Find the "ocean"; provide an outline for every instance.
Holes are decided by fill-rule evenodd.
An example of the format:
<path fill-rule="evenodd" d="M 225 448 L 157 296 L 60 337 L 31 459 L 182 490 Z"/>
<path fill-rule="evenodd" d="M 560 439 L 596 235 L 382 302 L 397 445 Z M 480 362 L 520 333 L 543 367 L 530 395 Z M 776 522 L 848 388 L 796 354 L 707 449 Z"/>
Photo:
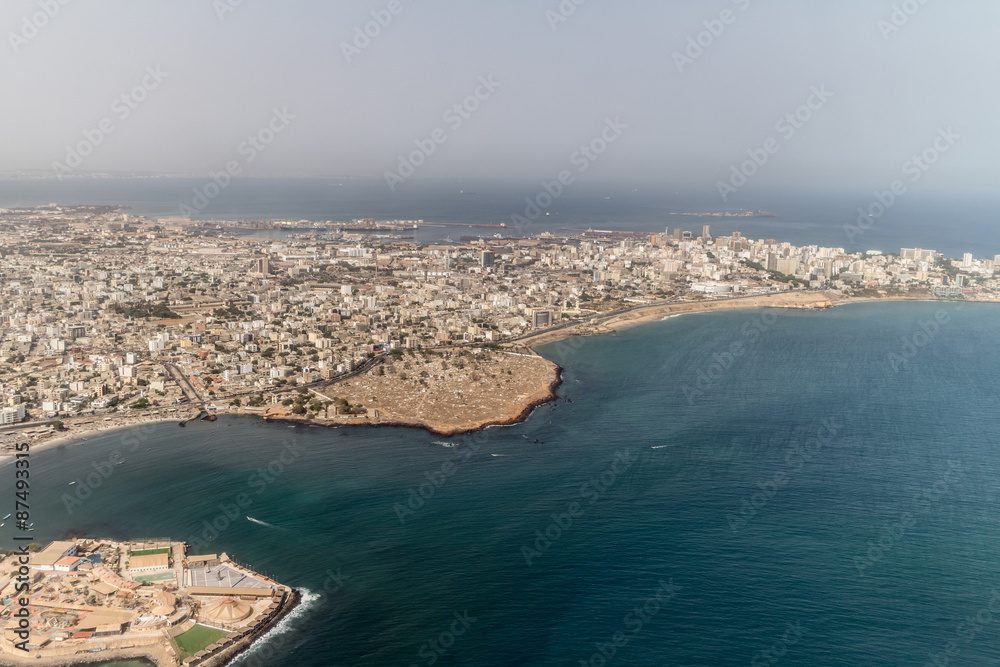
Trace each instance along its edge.
<path fill-rule="evenodd" d="M 712 188 L 701 193 L 677 192 L 665 185 L 578 182 L 553 199 L 548 197 L 541 181 L 412 181 L 391 193 L 382 179 L 330 179 L 236 179 L 211 200 L 206 199 L 196 219 L 232 220 L 255 219 L 343 221 L 371 217 L 377 220 L 420 219 L 447 225 L 443 227 L 423 227 L 414 238 L 423 244 L 466 236 L 517 235 L 592 229 L 629 230 L 657 233 L 677 227 L 700 233 L 703 224 L 709 224 L 714 235 L 727 235 L 739 230 L 747 238 L 787 241 L 797 245 L 821 245 L 855 251 L 899 252 L 901 246 L 933 249 L 955 258 L 972 251 L 977 258 L 991 258 L 1000 252 L 1000 237 L 994 232 L 999 201 L 995 195 L 937 195 L 915 190 L 901 197 L 882 215 L 874 191 L 742 191 L 723 202 Z M 194 207 L 195 191 L 204 189 L 207 179 L 151 178 L 0 180 L 0 207 L 60 204 L 117 204 L 130 206 L 134 214 L 157 218 L 182 215 L 182 206 Z M 710 218 L 672 214 L 742 210 L 773 211 L 777 218 Z M 510 229 L 483 229 L 465 225 L 506 223 Z M 862 217 L 859 209 L 876 213 L 874 218 Z"/>
<path fill-rule="evenodd" d="M 1000 372 L 1000 310 L 989 304 L 923 303 L 862 303 L 823 311 L 750 310 L 686 315 L 605 335 L 552 343 L 538 351 L 566 369 L 558 402 L 541 407 L 523 424 L 445 440 L 413 429 L 287 427 L 238 417 L 106 434 L 32 457 L 32 510 L 39 542 L 72 535 L 172 537 L 194 543 L 194 552 L 225 553 L 307 593 L 296 617 L 236 662 L 245 667 L 353 667 L 394 665 L 535 666 L 923 665 L 951 650 L 953 664 L 988 665 L 1000 662 L 1000 486 L 1000 421 L 995 388 Z M 72 496 L 116 449 L 126 461 L 82 499 Z M 241 492 L 253 499 L 249 507 L 233 508 Z M 10 528 L 0 530 L 0 544 L 10 547 Z"/>

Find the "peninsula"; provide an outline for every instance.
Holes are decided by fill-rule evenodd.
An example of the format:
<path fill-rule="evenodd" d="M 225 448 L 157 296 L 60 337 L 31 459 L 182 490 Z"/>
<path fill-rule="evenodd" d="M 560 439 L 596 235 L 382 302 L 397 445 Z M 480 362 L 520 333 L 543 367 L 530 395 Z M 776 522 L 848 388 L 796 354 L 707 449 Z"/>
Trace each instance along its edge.
<path fill-rule="evenodd" d="M 1000 256 L 948 258 L 933 250 L 910 248 L 888 253 L 746 238 L 739 232 L 721 236 L 672 228 L 660 233 L 586 231 L 513 238 L 499 236 L 460 243 L 419 244 L 402 237 L 424 221 L 240 222 L 240 227 L 176 218 L 149 219 L 115 206 L 48 206 L 0 211 L 0 456 L 18 441 L 81 441 L 88 433 L 150 421 L 184 421 L 200 415 L 235 414 L 329 425 L 408 425 L 445 435 L 519 421 L 540 403 L 554 398 L 560 369 L 533 353 L 534 346 L 568 336 L 602 333 L 650 319 L 699 310 L 765 307 L 816 308 L 863 299 L 927 299 L 995 301 L 1000 297 Z M 245 227 L 266 227 L 278 240 L 239 235 Z"/>
<path fill-rule="evenodd" d="M 56 542 L 27 556 L 14 551 L 0 560 L 0 589 L 5 606 L 0 616 L 0 664 L 56 667 L 145 657 L 159 667 L 222 667 L 272 628 L 299 603 L 298 592 L 233 562 L 226 554 L 189 555 L 185 543 L 157 539 L 123 542 L 101 539 L 81 539 Z"/>

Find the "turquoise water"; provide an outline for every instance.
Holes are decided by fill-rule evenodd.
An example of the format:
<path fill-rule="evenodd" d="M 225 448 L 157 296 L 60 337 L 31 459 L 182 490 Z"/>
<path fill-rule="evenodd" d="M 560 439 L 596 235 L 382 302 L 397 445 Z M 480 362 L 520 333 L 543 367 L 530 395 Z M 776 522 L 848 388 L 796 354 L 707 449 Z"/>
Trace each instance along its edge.
<path fill-rule="evenodd" d="M 440 439 L 415 430 L 290 428 L 237 418 L 92 438 L 86 444 L 38 454 L 33 460 L 33 516 L 40 541 L 75 533 L 203 540 L 198 551 L 225 552 L 308 593 L 304 608 L 285 628 L 238 663 L 286 667 L 385 665 L 599 665 L 924 665 L 931 654 L 959 650 L 951 664 L 988 665 L 1000 660 L 1000 617 L 989 611 L 993 587 L 1000 589 L 1000 450 L 996 384 L 1000 378 L 1000 309 L 983 304 L 859 304 L 823 312 L 753 311 L 689 315 L 604 336 L 574 339 L 539 350 L 566 368 L 560 402 L 539 408 L 526 423 L 439 445 Z M 85 473 L 119 449 L 127 461 L 68 514 L 66 492 L 85 486 Z"/>

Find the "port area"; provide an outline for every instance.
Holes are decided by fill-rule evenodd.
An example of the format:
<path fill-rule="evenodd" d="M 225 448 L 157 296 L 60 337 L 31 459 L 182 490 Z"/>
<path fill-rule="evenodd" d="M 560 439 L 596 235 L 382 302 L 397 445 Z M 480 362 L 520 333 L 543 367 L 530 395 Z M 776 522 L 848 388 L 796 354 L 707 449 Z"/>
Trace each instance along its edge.
<path fill-rule="evenodd" d="M 298 592 L 240 564 L 225 554 L 189 554 L 187 544 L 162 538 L 122 542 L 104 539 L 78 539 L 54 542 L 25 558 L 18 551 L 5 555 L 0 563 L 0 665 L 72 665 L 142 657 L 161 667 L 221 667 L 271 629 L 299 603 Z"/>

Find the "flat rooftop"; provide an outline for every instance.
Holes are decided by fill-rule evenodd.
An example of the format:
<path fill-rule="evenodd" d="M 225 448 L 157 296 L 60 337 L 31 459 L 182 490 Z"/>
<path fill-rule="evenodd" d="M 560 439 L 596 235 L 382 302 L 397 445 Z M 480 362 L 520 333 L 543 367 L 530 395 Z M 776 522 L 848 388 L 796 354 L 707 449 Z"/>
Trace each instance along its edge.
<path fill-rule="evenodd" d="M 250 588 L 274 588 L 271 584 L 266 583 L 226 565 L 217 565 L 219 566 L 190 568 L 191 582 L 192 587 Z"/>

